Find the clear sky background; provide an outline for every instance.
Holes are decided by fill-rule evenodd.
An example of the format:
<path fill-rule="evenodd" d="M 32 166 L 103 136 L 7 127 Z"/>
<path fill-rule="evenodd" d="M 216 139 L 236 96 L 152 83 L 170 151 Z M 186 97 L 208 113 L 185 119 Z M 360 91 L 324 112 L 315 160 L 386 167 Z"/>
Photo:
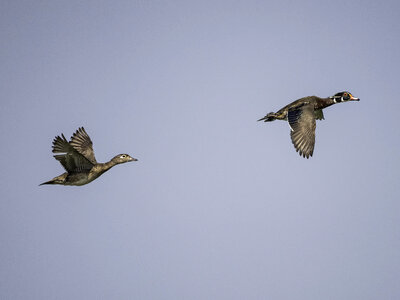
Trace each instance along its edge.
<path fill-rule="evenodd" d="M 173 1 L 2 1 L 0 5 L 0 79 L 1 101 L 0 109 L 1 159 L 0 186 L 0 299 L 400 299 L 400 186 L 399 131 L 400 7 L 398 1 Z M 93 140 L 97 160 L 103 162 L 120 153 L 128 153 L 140 161 L 117 166 L 92 183 L 83 187 L 37 186 L 63 172 L 62 166 L 52 157 L 51 142 L 60 132 L 69 137 L 80 126 L 84 126 Z M 297 155 L 290 140 L 288 123 L 278 121 L 267 123 L 255 122 L 267 112 L 275 111 L 292 101 L 307 95 L 329 96 L 347 89 L 362 101 L 335 105 L 325 110 L 325 121 L 317 121 L 315 156 L 307 160 Z"/>

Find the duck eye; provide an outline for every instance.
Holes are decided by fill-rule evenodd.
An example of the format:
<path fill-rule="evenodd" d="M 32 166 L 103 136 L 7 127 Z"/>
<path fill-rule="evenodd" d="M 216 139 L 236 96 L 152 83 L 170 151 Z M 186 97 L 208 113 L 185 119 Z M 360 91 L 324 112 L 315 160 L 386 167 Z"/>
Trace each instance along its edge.
<path fill-rule="evenodd" d="M 124 154 L 119 157 L 121 158 L 125 158 L 127 156 Z"/>
<path fill-rule="evenodd" d="M 349 94 L 346 92 L 344 93 L 343 94 L 343 98 L 346 100 L 350 98 Z"/>

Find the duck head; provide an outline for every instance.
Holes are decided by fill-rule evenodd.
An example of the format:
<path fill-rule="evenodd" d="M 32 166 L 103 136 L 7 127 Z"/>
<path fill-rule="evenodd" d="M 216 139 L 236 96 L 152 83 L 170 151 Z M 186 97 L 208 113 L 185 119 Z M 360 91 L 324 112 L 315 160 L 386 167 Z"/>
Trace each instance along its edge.
<path fill-rule="evenodd" d="M 359 101 L 360 99 L 353 96 L 350 92 L 346 91 L 344 91 L 334 94 L 336 95 L 329 97 L 334 100 L 335 103 L 339 102 L 354 101 Z"/>
<path fill-rule="evenodd" d="M 137 159 L 130 156 L 131 155 L 125 154 L 120 154 L 118 155 L 117 155 L 111 159 L 115 164 L 119 164 L 133 161 L 137 161 Z"/>

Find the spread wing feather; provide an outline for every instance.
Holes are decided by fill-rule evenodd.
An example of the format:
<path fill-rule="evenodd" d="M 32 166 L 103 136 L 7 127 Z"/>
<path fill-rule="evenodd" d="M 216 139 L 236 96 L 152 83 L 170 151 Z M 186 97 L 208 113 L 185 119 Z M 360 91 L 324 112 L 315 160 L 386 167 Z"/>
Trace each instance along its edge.
<path fill-rule="evenodd" d="M 68 142 L 63 134 L 60 136 L 56 136 L 53 142 L 52 153 L 63 153 L 61 154 L 54 155 L 55 159 L 60 162 L 67 172 L 72 173 L 90 171 L 94 164 L 95 164 L 83 155 L 76 149 L 72 146 L 71 142 Z"/>
<path fill-rule="evenodd" d="M 312 104 L 306 104 L 300 106 L 289 109 L 288 114 L 288 120 L 291 130 L 291 139 L 294 146 L 297 152 L 302 156 L 308 158 L 313 155 L 313 153 L 315 142 L 315 133 L 316 123 L 314 111 Z"/>
<path fill-rule="evenodd" d="M 93 164 L 97 164 L 94 153 L 93 148 L 93 144 L 89 136 L 83 127 L 80 127 L 73 135 L 71 138 L 70 144 L 73 148 L 87 159 Z"/>

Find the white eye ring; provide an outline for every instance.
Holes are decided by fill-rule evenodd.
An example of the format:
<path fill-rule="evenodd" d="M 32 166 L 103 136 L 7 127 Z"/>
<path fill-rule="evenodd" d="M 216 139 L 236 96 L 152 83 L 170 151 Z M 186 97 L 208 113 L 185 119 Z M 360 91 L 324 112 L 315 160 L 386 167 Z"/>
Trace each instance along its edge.
<path fill-rule="evenodd" d="M 121 155 L 120 158 L 125 158 L 127 156 L 125 155 Z"/>

